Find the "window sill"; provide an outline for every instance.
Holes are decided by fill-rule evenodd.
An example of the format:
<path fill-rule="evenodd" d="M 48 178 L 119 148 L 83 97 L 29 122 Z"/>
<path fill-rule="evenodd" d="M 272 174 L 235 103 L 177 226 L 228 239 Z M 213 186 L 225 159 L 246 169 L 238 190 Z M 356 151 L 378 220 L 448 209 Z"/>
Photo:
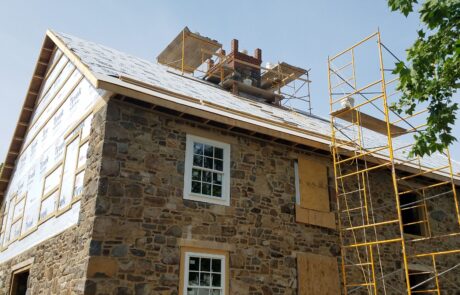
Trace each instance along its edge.
<path fill-rule="evenodd" d="M 198 195 L 191 193 L 187 194 L 184 194 L 184 200 L 190 200 L 202 202 L 212 204 L 219 205 L 230 206 L 230 198 L 223 198 L 209 197 L 201 195 Z"/>

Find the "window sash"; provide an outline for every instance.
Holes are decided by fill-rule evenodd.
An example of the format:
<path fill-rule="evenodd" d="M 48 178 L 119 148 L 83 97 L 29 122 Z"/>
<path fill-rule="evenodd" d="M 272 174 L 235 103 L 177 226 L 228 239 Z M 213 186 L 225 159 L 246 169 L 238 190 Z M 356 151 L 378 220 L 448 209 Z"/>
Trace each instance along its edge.
<path fill-rule="evenodd" d="M 208 203 L 228 206 L 230 201 L 230 145 L 226 143 L 216 141 L 188 134 L 187 134 L 185 163 L 184 184 L 184 199 L 206 202 Z M 195 154 L 195 144 L 211 146 L 214 148 L 222 149 L 222 158 L 216 156 L 215 151 L 212 157 L 208 157 L 212 159 L 222 161 L 222 170 L 218 170 L 213 168 L 208 168 L 196 165 L 194 162 L 194 156 L 198 155 L 204 158 L 208 156 L 203 155 L 205 154 Z M 205 194 L 192 191 L 192 182 L 196 181 L 202 184 L 209 184 L 219 186 L 221 191 L 219 196 L 213 196 L 212 187 L 210 194 Z M 206 172 L 218 174 L 222 179 L 221 184 L 211 182 L 203 181 L 203 179 L 197 180 L 193 180 L 193 170 L 198 170 L 202 172 Z"/>
<path fill-rule="evenodd" d="M 206 253 L 186 252 L 184 262 L 184 292 L 183 290 L 184 295 L 187 294 L 187 289 L 190 288 L 195 289 L 216 290 L 220 290 L 222 295 L 225 295 L 226 273 L 226 259 L 225 255 L 211 254 Z M 217 287 L 213 287 L 211 281 L 211 286 L 199 286 L 189 285 L 189 276 L 190 272 L 194 272 L 199 274 L 203 273 L 214 274 L 220 274 L 221 277 L 220 282 L 221 286 Z M 220 272 L 212 272 L 212 266 L 210 266 L 210 271 L 192 270 L 189 269 L 190 258 L 201 258 L 199 259 L 205 258 L 219 260 L 221 261 Z"/>
<path fill-rule="evenodd" d="M 218 174 L 224 175 L 225 173 L 223 171 L 211 169 L 210 168 L 206 168 L 198 166 L 196 166 L 192 164 L 192 169 L 198 169 L 204 171 L 215 173 L 220 173 Z"/>

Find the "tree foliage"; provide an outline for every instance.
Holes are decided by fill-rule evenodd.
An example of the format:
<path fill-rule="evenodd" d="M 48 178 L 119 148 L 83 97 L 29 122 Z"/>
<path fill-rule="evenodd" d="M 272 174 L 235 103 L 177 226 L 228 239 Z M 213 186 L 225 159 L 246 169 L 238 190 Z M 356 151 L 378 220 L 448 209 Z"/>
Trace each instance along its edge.
<path fill-rule="evenodd" d="M 421 103 L 429 102 L 427 123 L 427 127 L 415 136 L 416 144 L 412 151 L 413 155 L 429 155 L 437 151 L 441 151 L 458 139 L 453 136 L 452 127 L 455 123 L 457 111 L 459 107 L 458 102 L 454 95 L 460 85 L 460 0 L 426 0 L 418 6 L 416 0 L 388 0 L 389 7 L 394 11 L 399 11 L 407 17 L 413 10 L 416 5 L 420 8 L 418 12 L 424 28 L 418 31 L 417 39 L 407 51 L 407 63 L 401 62 L 397 63 L 394 71 L 400 78 L 399 88 L 402 92 L 402 96 L 398 103 L 394 104 L 391 108 L 400 113 L 413 114 L 416 106 Z"/>

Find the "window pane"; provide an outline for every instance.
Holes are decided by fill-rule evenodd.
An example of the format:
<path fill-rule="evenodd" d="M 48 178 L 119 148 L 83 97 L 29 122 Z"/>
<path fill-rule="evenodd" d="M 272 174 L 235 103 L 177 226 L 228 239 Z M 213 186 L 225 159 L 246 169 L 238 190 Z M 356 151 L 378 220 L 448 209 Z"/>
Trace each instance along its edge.
<path fill-rule="evenodd" d="M 218 185 L 213 185 L 213 190 L 212 195 L 216 197 L 221 197 L 222 195 L 222 187 Z"/>
<path fill-rule="evenodd" d="M 223 171 L 223 161 L 221 160 L 214 160 L 214 169 L 219 171 Z"/>
<path fill-rule="evenodd" d="M 208 289 L 201 289 L 198 291 L 198 295 L 209 295 L 210 290 Z"/>
<path fill-rule="evenodd" d="M 213 173 L 213 183 L 215 184 L 222 185 L 222 174 L 218 173 Z"/>
<path fill-rule="evenodd" d="M 213 157 L 213 147 L 214 146 L 206 145 L 204 147 L 204 155 L 209 157 Z"/>
<path fill-rule="evenodd" d="M 212 169 L 213 167 L 213 159 L 208 157 L 205 157 L 204 160 L 204 167 L 207 168 Z"/>
<path fill-rule="evenodd" d="M 84 175 L 85 171 L 83 170 L 75 176 L 75 181 L 74 188 L 73 197 L 76 197 L 81 195 L 83 191 L 84 177 Z"/>
<path fill-rule="evenodd" d="M 39 220 L 44 219 L 54 212 L 56 203 L 56 199 L 58 195 L 58 191 L 55 192 L 44 200 L 45 201 L 42 201 L 41 207 L 39 215 Z"/>
<path fill-rule="evenodd" d="M 221 294 L 221 290 L 215 289 L 211 291 L 211 295 L 220 295 Z"/>
<path fill-rule="evenodd" d="M 198 155 L 194 155 L 193 158 L 193 165 L 198 167 L 202 167 L 203 165 L 203 157 Z"/>
<path fill-rule="evenodd" d="M 212 274 L 212 286 L 215 287 L 221 287 L 221 275 L 219 274 Z"/>
<path fill-rule="evenodd" d="M 211 263 L 211 259 L 209 258 L 201 258 L 201 266 L 200 270 L 203 271 L 209 272 L 210 270 Z"/>
<path fill-rule="evenodd" d="M 54 188 L 59 185 L 61 179 L 61 175 L 62 165 L 61 165 L 45 178 L 44 190 L 43 193 L 44 195 L 50 192 L 50 190 Z"/>
<path fill-rule="evenodd" d="M 15 220 L 20 216 L 23 214 L 25 203 L 25 198 L 15 205 L 13 212 L 13 218 L 11 219 Z"/>
<path fill-rule="evenodd" d="M 78 165 L 77 167 L 79 168 L 85 165 L 86 164 L 88 148 L 88 142 L 86 143 L 80 147 L 78 159 Z"/>
<path fill-rule="evenodd" d="M 211 195 L 211 184 L 203 183 L 202 186 L 202 191 L 201 193 L 205 195 Z"/>
<path fill-rule="evenodd" d="M 210 279 L 210 273 L 206 273 L 200 272 L 200 286 L 210 286 L 211 282 Z"/>
<path fill-rule="evenodd" d="M 197 257 L 190 257 L 189 262 L 189 270 L 194 270 L 198 271 L 199 269 L 199 258 Z"/>
<path fill-rule="evenodd" d="M 221 260 L 219 259 L 212 259 L 212 271 L 215 272 L 219 272 L 220 274 L 221 270 Z"/>
<path fill-rule="evenodd" d="M 68 205 L 72 199 L 74 186 L 74 180 L 75 170 L 77 163 L 77 155 L 78 149 L 79 139 L 78 137 L 72 141 L 66 148 L 66 153 L 64 165 L 62 186 L 61 187 L 58 207 L 60 209 Z M 86 160 L 86 153 L 85 158 Z"/>
<path fill-rule="evenodd" d="M 218 147 L 214 148 L 214 157 L 218 159 L 223 159 L 223 149 L 221 148 L 216 148 Z"/>
<path fill-rule="evenodd" d="M 203 144 L 199 143 L 194 143 L 194 154 L 201 155 L 203 154 Z"/>
<path fill-rule="evenodd" d="M 191 286 L 198 286 L 199 284 L 199 273 L 197 272 L 189 272 L 189 278 L 188 285 Z"/>
<path fill-rule="evenodd" d="M 201 193 L 201 183 L 199 182 L 193 181 L 192 184 L 192 192 L 195 193 Z"/>
<path fill-rule="evenodd" d="M 201 170 L 197 169 L 192 169 L 192 179 L 195 180 L 201 181 Z"/>
<path fill-rule="evenodd" d="M 21 230 L 21 220 L 17 220 L 11 227 L 10 238 L 10 240 L 12 240 L 20 236 Z"/>
<path fill-rule="evenodd" d="M 196 289 L 188 288 L 187 290 L 187 294 L 190 295 L 197 295 L 198 293 L 198 289 Z"/>
<path fill-rule="evenodd" d="M 203 182 L 212 183 L 212 173 L 207 171 L 203 171 Z"/>

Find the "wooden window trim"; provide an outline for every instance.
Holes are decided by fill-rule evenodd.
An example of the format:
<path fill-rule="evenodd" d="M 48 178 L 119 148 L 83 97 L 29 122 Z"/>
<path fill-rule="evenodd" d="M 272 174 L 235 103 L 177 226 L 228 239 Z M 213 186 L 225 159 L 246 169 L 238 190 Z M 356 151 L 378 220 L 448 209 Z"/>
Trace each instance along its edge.
<path fill-rule="evenodd" d="M 185 156 L 184 189 L 184 193 L 183 198 L 189 200 L 198 201 L 212 204 L 230 206 L 230 189 L 231 177 L 230 173 L 231 149 L 231 145 L 227 143 L 206 138 L 189 134 L 187 134 Z M 223 149 L 223 160 L 222 183 L 222 196 L 221 198 L 196 194 L 191 192 L 192 185 L 193 152 L 193 143 L 196 142 L 206 144 Z"/>
<path fill-rule="evenodd" d="M 27 143 L 21 151 L 18 157 L 22 156 L 24 152 L 32 143 L 41 131 L 61 108 L 68 98 L 73 92 L 80 84 L 80 83 L 86 78 L 82 75 L 76 82 L 69 91 L 65 97 L 62 101 L 49 115 L 49 116 L 37 130 L 33 135 L 30 140 L 26 138 L 28 142 Z M 28 130 L 30 130 L 33 126 L 31 125 Z"/>
<path fill-rule="evenodd" d="M 186 254 L 191 253 L 207 255 L 218 255 L 224 257 L 224 281 L 223 279 L 225 285 L 223 289 L 224 293 L 223 295 L 230 295 L 229 287 L 230 289 L 230 265 L 229 252 L 224 250 L 211 249 L 185 246 L 181 247 L 180 260 L 180 274 L 179 291 L 179 295 L 185 295 L 185 272 L 187 268 L 186 264 Z"/>
<path fill-rule="evenodd" d="M 47 221 L 53 217 L 58 217 L 62 215 L 68 211 L 77 203 L 81 200 L 81 195 L 73 197 L 69 205 L 58 211 L 56 210 L 48 217 L 40 221 L 40 213 L 43 199 L 44 185 L 43 185 L 38 213 L 38 217 L 37 224 L 28 230 L 23 233 L 16 239 L 5 244 L 5 238 L 0 246 L 0 252 L 2 252 L 9 248 L 10 244 L 16 241 L 19 241 L 25 238 L 37 230 L 38 230 L 39 226 Z M 73 125 L 68 129 L 70 130 L 65 133 L 64 138 L 69 137 L 81 124 L 91 116 L 92 116 L 100 109 L 100 105 L 97 104 L 87 112 L 83 115 L 81 120 Z M 91 133 L 85 137 L 80 139 L 79 149 L 83 145 L 89 142 L 90 137 Z M 55 164 L 50 170 L 54 169 L 53 170 L 57 169 L 59 165 L 63 164 L 64 158 Z M 87 165 L 86 163 L 84 166 L 78 168 L 74 176 L 86 169 Z M 59 185 L 51 190 L 56 193 L 56 189 L 59 189 L 62 184 L 62 179 Z M 10 201 L 8 205 L 9 209 L 5 211 L 8 216 L 10 208 L 13 201 Z M 82 130 L 80 130 L 76 137 L 80 136 Z M 50 173 L 50 171 L 45 175 L 45 179 Z M 78 85 L 84 79 L 82 79 L 76 84 Z M 13 198 L 16 198 L 17 194 L 15 194 Z M 7 232 L 5 227 L 4 233 Z M 71 92 L 75 89 L 73 88 Z M 10 233 L 8 231 L 8 236 Z M 26 149 L 25 147 L 23 151 Z M 50 190 L 50 194 L 52 194 Z M 8 218 L 6 221 L 8 222 Z"/>
<path fill-rule="evenodd" d="M 27 200 L 27 193 L 23 193 L 21 197 L 17 199 L 14 206 L 13 207 L 13 218 L 14 218 L 14 213 L 16 209 L 16 207 L 20 202 L 24 201 L 24 207 L 22 208 L 22 212 L 20 214 L 16 219 L 13 219 L 13 224 L 14 223 L 22 218 L 23 218 L 25 211 L 26 204 Z"/>
<path fill-rule="evenodd" d="M 16 290 L 14 290 L 14 285 L 13 287 L 15 276 L 25 272 L 29 272 L 29 277 L 31 272 L 31 268 L 32 262 L 28 260 L 26 265 L 23 266 L 12 271 L 10 279 L 9 290 L 8 294 L 11 295 L 13 295 Z"/>
<path fill-rule="evenodd" d="M 50 105 L 53 102 L 57 95 L 63 88 L 69 80 L 70 78 L 76 70 L 75 66 L 74 68 L 70 70 L 68 76 L 66 76 L 62 82 L 63 84 L 58 88 L 56 90 L 55 94 L 51 97 L 49 102 L 45 105 L 44 106 L 42 110 L 33 120 L 30 125 L 29 129 L 33 127 L 44 113 L 45 111 Z M 56 81 L 61 75 L 64 69 L 71 63 L 69 59 L 54 80 L 50 85 L 46 91 L 41 97 L 37 103 L 37 106 L 41 103 L 46 95 L 49 91 L 49 90 Z"/>
<path fill-rule="evenodd" d="M 53 85 L 62 73 L 63 71 L 69 63 L 71 63 L 69 59 L 67 57 L 67 60 L 59 71 L 59 72 L 53 80 L 52 78 L 52 80 L 47 88 L 40 92 L 39 99 L 36 104 L 38 106 L 43 100 Z M 61 54 L 56 61 L 52 64 L 50 69 L 46 73 L 43 79 L 43 81 L 47 80 L 56 68 L 62 58 L 66 58 L 65 55 Z"/>
<path fill-rule="evenodd" d="M 51 56 L 50 61 L 54 60 L 50 67 L 47 70 L 44 77 L 44 80 L 48 78 L 53 70 L 55 69 L 57 65 L 63 57 L 66 57 L 60 49 L 56 46 Z M 57 57 L 55 56 L 58 55 Z"/>
<path fill-rule="evenodd" d="M 15 199 L 15 204 L 13 205 L 12 212 L 12 221 L 10 225 L 10 230 L 8 234 L 8 239 L 10 239 L 13 225 L 14 225 L 19 222 L 19 235 L 13 239 L 8 242 L 8 246 L 19 239 L 22 236 L 23 219 L 27 202 L 27 191 L 20 196 L 16 194 Z M 15 220 L 14 218 L 14 212 L 16 208 L 17 205 L 24 200 L 24 205 L 20 214 Z"/>
<path fill-rule="evenodd" d="M 7 222 L 6 227 L 8 227 L 9 228 L 8 232 L 5 228 L 5 232 L 7 233 L 6 239 L 7 237 L 7 241 L 5 247 L 6 248 L 8 248 L 10 244 L 11 244 L 16 240 L 10 240 L 11 234 L 11 230 L 14 223 L 15 223 L 13 219 L 14 217 L 14 208 L 16 204 L 16 199 L 18 198 L 18 194 L 16 193 L 14 193 L 9 204 Z M 11 221 L 8 225 L 8 220 L 10 216 L 11 213 Z"/>
<path fill-rule="evenodd" d="M 8 248 L 9 244 L 9 241 L 7 241 L 6 236 L 7 232 L 9 236 L 8 227 L 8 221 L 10 213 L 11 205 L 13 201 L 13 197 L 14 199 L 16 197 L 16 193 L 12 198 L 8 204 L 8 208 L 6 212 L 6 218 L 5 229 L 4 231 L 5 237 L 3 238 L 1 247 L 2 251 Z"/>
<path fill-rule="evenodd" d="M 47 221 L 53 217 L 58 217 L 69 211 L 73 206 L 75 204 L 81 200 L 81 196 L 72 199 L 71 202 L 60 210 L 55 209 L 55 211 L 48 217 L 40 221 L 40 216 L 38 216 L 38 220 L 37 224 L 22 235 L 19 239 L 20 241 L 37 230 L 39 226 Z M 70 137 L 69 136 L 87 119 L 95 113 L 95 108 L 92 108 L 91 110 L 84 114 L 83 118 L 78 122 L 73 125 L 65 134 L 64 137 L 66 141 L 66 150 L 69 143 L 71 143 L 73 140 L 81 135 L 81 130 L 77 133 Z M 59 165 L 63 165 L 65 159 L 65 155 L 64 158 L 59 161 L 50 169 L 57 169 Z M 80 141 L 79 148 L 84 144 L 89 141 L 90 134 Z M 43 197 L 40 201 L 40 207 L 39 205 L 38 215 L 40 214 L 42 202 L 44 200 Z M 62 185 L 62 172 L 61 175 L 61 180 L 58 187 L 54 189 L 59 189 Z M 86 165 L 83 167 L 81 167 L 81 171 L 86 169 Z M 56 190 L 53 191 L 53 193 L 57 191 Z M 42 192 L 43 195 L 43 189 Z"/>
<path fill-rule="evenodd" d="M 69 146 L 75 142 L 76 141 L 78 141 L 75 166 L 79 165 L 78 164 L 78 157 L 80 146 L 80 144 L 81 130 L 78 130 L 78 132 L 74 134 L 70 137 L 66 138 L 66 142 L 65 151 L 62 164 L 63 165 L 60 182 L 59 187 L 59 191 L 58 196 L 56 202 L 56 216 L 60 216 L 61 215 L 68 210 L 69 210 L 72 205 L 73 193 L 70 201 L 67 205 L 60 209 L 59 208 L 59 202 L 62 186 L 62 184 L 64 180 L 64 175 L 66 159 L 67 159 Z M 72 175 L 72 191 L 74 186 L 75 180 L 75 176 L 76 172 Z M 76 171 L 77 168 L 78 167 L 74 167 L 73 171 Z M 84 120 L 80 121 L 83 122 Z"/>
<path fill-rule="evenodd" d="M 40 204 L 38 212 L 38 218 L 37 227 L 45 222 L 51 218 L 55 216 L 56 212 L 57 201 L 55 201 L 54 208 L 52 212 L 46 217 L 42 219 L 41 220 L 40 214 L 43 204 L 43 202 L 51 196 L 56 193 L 57 193 L 58 197 L 59 195 L 62 179 L 63 169 L 64 158 L 63 160 L 61 160 L 52 167 L 45 175 L 43 179 L 42 192 L 42 196 L 40 200 Z M 60 167 L 61 171 L 59 178 L 59 183 L 55 186 L 52 188 L 45 195 L 45 187 L 46 179 Z"/>
<path fill-rule="evenodd" d="M 3 229 L 4 223 L 4 219 L 6 215 L 6 202 L 3 202 L 3 203 L 0 209 L 1 210 L 0 215 L 0 239 L 2 239 L 5 237 L 3 236 L 6 230 L 6 226 L 5 224 L 5 229 Z M 1 241 L 0 248 L 0 252 L 2 251 L 3 247 L 3 241 Z"/>

